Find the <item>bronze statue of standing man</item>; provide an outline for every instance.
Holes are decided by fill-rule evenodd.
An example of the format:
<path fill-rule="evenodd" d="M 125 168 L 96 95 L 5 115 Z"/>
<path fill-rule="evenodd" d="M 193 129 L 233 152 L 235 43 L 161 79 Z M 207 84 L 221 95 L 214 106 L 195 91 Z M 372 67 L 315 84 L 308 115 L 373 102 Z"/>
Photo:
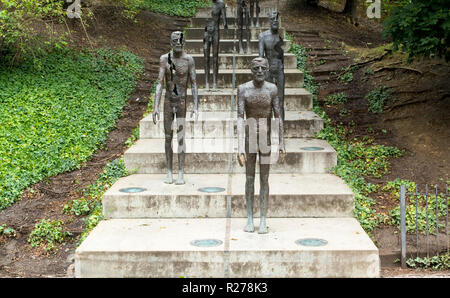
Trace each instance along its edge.
<path fill-rule="evenodd" d="M 191 113 L 191 117 L 195 116 L 196 121 L 198 118 L 198 92 L 196 80 L 196 75 L 194 59 L 189 55 L 184 52 L 184 35 L 181 31 L 172 32 L 171 40 L 172 51 L 167 54 L 161 56 L 158 80 L 155 96 L 154 111 L 152 114 L 154 125 L 159 118 L 159 106 L 163 88 L 164 78 L 166 83 L 166 90 L 164 104 L 164 117 L 165 149 L 167 169 L 168 171 L 165 183 L 169 184 L 173 184 L 173 151 L 172 147 L 173 133 L 173 123 L 176 119 L 178 146 L 178 168 L 179 166 L 178 178 L 174 184 L 180 185 L 185 183 L 183 176 L 184 171 L 185 151 L 185 130 L 186 111 L 187 105 L 186 101 L 188 84 L 191 82 L 194 105 L 193 109 Z"/>
<path fill-rule="evenodd" d="M 258 233 L 263 234 L 268 232 L 266 223 L 267 205 L 267 200 L 269 196 L 269 184 L 268 180 L 269 176 L 271 153 L 271 141 L 272 113 L 275 118 L 274 123 L 278 125 L 279 146 L 278 151 L 284 155 L 285 151 L 283 132 L 283 121 L 280 115 L 280 105 L 277 87 L 272 83 L 264 81 L 269 67 L 267 60 L 259 57 L 252 60 L 251 68 L 253 80 L 238 87 L 238 108 L 237 112 L 238 120 L 238 160 L 242 167 L 245 161 L 246 171 L 246 178 L 245 193 L 248 219 L 248 223 L 244 230 L 247 232 L 254 232 L 253 214 L 254 186 L 256 162 L 257 155 L 259 155 L 260 175 L 260 190 L 259 194 L 260 202 L 260 224 Z M 244 114 L 246 118 L 244 121 Z"/>
<path fill-rule="evenodd" d="M 222 0 L 213 0 L 212 4 L 211 19 L 208 20 L 205 28 L 204 43 L 205 72 L 206 89 L 209 89 L 210 58 L 210 49 L 212 44 L 213 52 L 213 91 L 217 90 L 217 81 L 219 66 L 219 53 L 220 33 L 219 28 L 220 20 L 223 20 L 224 29 L 228 29 L 227 19 L 226 14 L 226 7 Z"/>
<path fill-rule="evenodd" d="M 263 32 L 259 35 L 259 56 L 267 58 L 269 62 L 269 70 L 267 74 L 266 80 L 275 84 L 278 89 L 278 96 L 280 101 L 281 117 L 285 121 L 284 102 L 285 85 L 284 66 L 284 51 L 282 47 L 284 43 L 283 39 L 279 32 L 279 13 L 275 11 L 269 14 L 270 26 L 270 30 Z"/>

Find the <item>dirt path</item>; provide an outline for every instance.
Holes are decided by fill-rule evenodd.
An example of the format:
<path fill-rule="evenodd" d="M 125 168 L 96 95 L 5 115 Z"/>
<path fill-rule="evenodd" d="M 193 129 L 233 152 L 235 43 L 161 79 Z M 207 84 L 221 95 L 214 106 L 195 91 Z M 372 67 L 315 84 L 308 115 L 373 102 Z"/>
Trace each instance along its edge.
<path fill-rule="evenodd" d="M 88 34 L 95 47 L 107 46 L 114 48 L 124 48 L 145 59 L 145 71 L 135 90 L 124 109 L 115 129 L 111 131 L 104 147 L 97 151 L 93 157 L 79 170 L 58 175 L 32 186 L 34 193 L 25 192 L 22 199 L 9 208 L 0 213 L 0 223 L 16 229 L 17 237 L 0 243 L 0 277 L 61 277 L 66 276 L 66 270 L 73 261 L 73 255 L 78 237 L 84 228 L 82 218 L 62 214 L 63 206 L 69 201 L 80 197 L 80 191 L 86 186 L 95 182 L 99 173 L 107 163 L 123 155 L 126 149 L 125 142 L 130 136 L 133 129 L 137 127 L 147 107 L 150 89 L 157 76 L 160 56 L 170 48 L 169 37 L 172 31 L 183 29 L 187 23 L 188 19 L 163 16 L 148 12 L 141 13 L 138 17 L 138 23 L 124 19 L 115 7 L 102 7 L 94 9 L 95 19 L 88 27 Z M 73 234 L 73 241 L 63 244 L 55 255 L 45 256 L 38 250 L 31 250 L 27 240 L 29 234 L 37 223 L 44 218 L 49 218 L 55 220 L 62 220 L 66 223 L 65 227 Z M 72 46 L 88 49 L 89 45 L 80 25 L 77 21 L 73 20 L 69 25 L 75 30 L 72 34 L 74 39 Z"/>

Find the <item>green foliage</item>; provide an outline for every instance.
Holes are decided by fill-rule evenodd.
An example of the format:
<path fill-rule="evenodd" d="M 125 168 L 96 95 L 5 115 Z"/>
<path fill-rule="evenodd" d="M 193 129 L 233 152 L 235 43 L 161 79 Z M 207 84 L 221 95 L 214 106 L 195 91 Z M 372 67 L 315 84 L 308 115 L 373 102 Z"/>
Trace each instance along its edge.
<path fill-rule="evenodd" d="M 406 187 L 406 191 L 407 193 L 411 193 L 415 192 L 416 188 L 416 183 L 408 180 L 406 179 L 402 179 L 398 178 L 393 181 L 390 181 L 380 190 L 391 193 L 394 197 L 399 198 L 400 194 L 400 187 L 403 185 L 407 186 Z"/>
<path fill-rule="evenodd" d="M 353 81 L 353 73 L 349 71 L 350 72 L 346 72 L 339 76 L 339 80 L 343 83 L 349 83 Z"/>
<path fill-rule="evenodd" d="M 63 212 L 69 212 L 76 215 L 87 215 L 87 218 L 84 219 L 85 229 L 82 234 L 79 243 L 81 243 L 88 235 L 93 228 L 103 219 L 102 212 L 102 204 L 101 200 L 104 193 L 120 178 L 128 175 L 129 173 L 125 167 L 123 160 L 122 158 L 111 161 L 107 164 L 95 182 L 87 187 L 83 191 L 83 197 L 72 201 L 67 205 L 64 206 Z"/>
<path fill-rule="evenodd" d="M 135 141 L 139 139 L 140 131 L 140 129 L 139 124 L 137 127 L 133 129 L 131 136 L 129 137 L 125 143 L 125 144 L 128 148 L 132 146 L 135 142 Z"/>
<path fill-rule="evenodd" d="M 339 125 L 335 126 L 331 125 L 331 120 L 318 104 L 317 99 L 318 87 L 313 77 L 308 71 L 306 62 L 307 56 L 307 52 L 305 48 L 294 43 L 292 37 L 287 35 L 287 39 L 292 40 L 291 45 L 290 52 L 297 56 L 298 65 L 298 69 L 304 72 L 305 76 L 305 88 L 313 94 L 314 102 L 314 112 L 324 120 L 324 128 L 316 137 L 326 140 L 337 152 L 338 158 L 338 165 L 333 169 L 333 173 L 342 178 L 352 190 L 355 195 L 355 215 L 364 229 L 369 232 L 373 230 L 379 224 L 387 221 L 387 217 L 382 214 L 377 214 L 373 207 L 376 201 L 368 196 L 371 193 L 377 191 L 377 185 L 372 184 L 365 181 L 365 177 L 371 176 L 379 178 L 388 171 L 389 163 L 389 158 L 401 156 L 403 152 L 397 148 L 381 145 L 374 145 L 372 139 L 355 140 L 349 141 L 346 139 L 347 131 L 344 127 Z M 350 73 L 357 68 L 351 68 L 346 72 Z"/>
<path fill-rule="evenodd" d="M 10 238 L 12 238 L 16 237 L 16 232 L 13 228 L 9 227 L 8 227 L 4 224 L 2 225 L 0 225 L 0 237 L 2 236 Z"/>
<path fill-rule="evenodd" d="M 450 41 L 450 12 L 448 0 L 413 0 L 411 1 L 403 1 L 403 5 L 394 8 L 391 15 L 383 24 L 384 28 L 383 33 L 385 37 L 389 37 L 393 39 L 394 50 L 401 50 L 409 54 L 409 61 L 416 57 L 422 56 L 429 57 L 433 55 L 444 57 L 448 62 L 450 59 L 450 51 L 449 47 Z"/>
<path fill-rule="evenodd" d="M 446 254 L 436 255 L 438 256 L 419 258 L 420 257 L 415 258 L 411 258 L 406 261 L 406 263 L 409 267 L 414 268 L 429 268 L 435 270 L 446 270 L 450 269 L 450 254 L 448 253 L 444 253 Z"/>
<path fill-rule="evenodd" d="M 54 251 L 56 253 L 57 249 L 57 245 L 63 242 L 66 238 L 71 236 L 71 233 L 67 231 L 63 231 L 64 222 L 46 219 L 42 219 L 40 223 L 36 224 L 34 230 L 30 234 L 28 240 L 32 248 L 39 246 L 43 247 L 46 252 Z"/>
<path fill-rule="evenodd" d="M 182 0 L 184 1 L 176 0 L 142 0 L 141 8 L 150 10 L 157 13 L 162 13 L 174 16 L 191 17 L 195 16 L 196 10 L 197 8 L 211 6 L 211 0 Z"/>
<path fill-rule="evenodd" d="M 369 112 L 373 113 L 374 114 L 382 113 L 383 111 L 384 105 L 390 100 L 391 96 L 391 92 L 386 86 L 382 86 L 375 89 L 368 93 L 365 97 L 368 100 L 369 104 L 369 109 L 368 107 Z"/>
<path fill-rule="evenodd" d="M 41 66 L 37 67 L 30 62 L 11 69 L 0 68 L 0 104 L 2 108 L 0 112 L 0 176 L 0 210 L 12 205 L 27 187 L 48 177 L 78 168 L 102 145 L 121 114 L 122 109 L 135 86 L 138 74 L 143 71 L 143 60 L 127 52 L 116 52 L 105 49 L 98 51 L 95 55 L 72 52 L 60 53 L 55 52 L 43 57 Z"/>
<path fill-rule="evenodd" d="M 447 202 L 444 194 L 438 194 L 437 202 L 438 216 L 436 219 L 436 195 L 432 196 L 428 195 L 428 208 L 425 195 L 419 195 L 417 198 L 417 214 L 416 211 L 416 196 L 411 196 L 410 202 L 406 208 L 406 228 L 407 232 L 414 233 L 416 232 L 416 213 L 417 215 L 417 230 L 423 233 L 436 234 L 436 222 L 439 230 L 445 227 L 443 222 L 446 215 Z M 396 227 L 400 227 L 400 205 L 388 212 L 391 219 L 388 223 Z M 427 227 L 427 214 L 428 216 L 428 230 Z M 396 199 L 400 201 L 399 195 Z"/>
<path fill-rule="evenodd" d="M 46 49 L 51 48 L 55 46 L 59 47 L 64 43 L 65 34 L 55 34 L 51 27 L 52 22 L 61 22 L 65 16 L 65 12 L 63 8 L 64 1 L 44 0 L 0 0 L 0 61 L 11 63 L 27 56 L 33 57 Z M 38 33 L 32 28 L 36 23 L 40 23 L 45 29 Z"/>
<path fill-rule="evenodd" d="M 344 104 L 349 100 L 343 92 L 338 92 L 340 93 L 333 94 L 328 96 L 325 100 L 325 104 L 331 105 L 335 105 Z"/>

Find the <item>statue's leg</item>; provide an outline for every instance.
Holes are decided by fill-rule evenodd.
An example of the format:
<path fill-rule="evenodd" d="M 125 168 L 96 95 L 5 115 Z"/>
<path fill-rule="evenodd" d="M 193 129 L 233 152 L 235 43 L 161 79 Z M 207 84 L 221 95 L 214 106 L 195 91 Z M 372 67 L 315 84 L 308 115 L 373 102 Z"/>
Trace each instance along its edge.
<path fill-rule="evenodd" d="M 251 20 L 249 13 L 248 14 L 248 9 L 246 9 L 245 20 L 246 30 L 247 48 L 247 54 L 251 54 L 251 37 L 250 22 L 250 18 Z"/>
<path fill-rule="evenodd" d="M 219 45 L 220 39 L 219 30 L 218 27 L 214 33 L 213 40 L 213 90 L 216 91 L 217 89 L 217 82 L 219 67 L 219 62 L 218 58 L 219 54 Z"/>
<path fill-rule="evenodd" d="M 173 168 L 173 150 L 172 145 L 173 133 L 172 126 L 174 118 L 174 114 L 172 113 L 170 105 L 167 100 L 165 100 L 164 109 L 164 121 L 165 143 L 165 151 L 166 159 L 167 173 L 167 177 L 164 182 L 168 184 L 173 184 L 173 176 L 172 172 Z"/>
<path fill-rule="evenodd" d="M 250 133 L 249 132 L 250 127 L 247 126 L 245 130 L 246 130 L 245 145 L 245 150 L 247 158 L 246 165 L 246 178 L 245 193 L 247 212 L 248 221 L 244 231 L 249 232 L 254 232 L 255 228 L 254 227 L 253 211 L 254 193 L 255 170 L 256 164 L 256 152 L 252 152 L 254 149 L 250 150 L 249 138 Z M 250 140 L 254 142 L 255 140 Z"/>
<path fill-rule="evenodd" d="M 260 160 L 260 196 L 259 194 L 260 200 L 260 224 L 258 232 L 259 234 L 263 234 L 268 233 L 268 230 L 266 222 L 266 218 L 268 202 L 267 202 L 269 195 L 269 180 L 268 182 L 270 167 L 270 162 L 261 162 L 262 161 L 270 161 L 270 154 L 264 154 L 260 152 L 259 160 Z"/>
<path fill-rule="evenodd" d="M 256 27 L 260 27 L 259 18 L 260 11 L 259 0 L 255 0 L 256 4 Z"/>
<path fill-rule="evenodd" d="M 205 78 L 206 84 L 205 86 L 207 90 L 209 90 L 210 72 L 210 54 L 211 42 L 208 33 L 205 33 L 204 44 L 204 52 L 205 72 Z"/>
<path fill-rule="evenodd" d="M 255 6 L 255 0 L 250 0 L 250 15 L 251 23 L 251 27 L 254 27 L 254 14 L 255 10 L 254 12 Z"/>
<path fill-rule="evenodd" d="M 186 126 L 186 109 L 185 100 L 181 100 L 179 104 L 177 116 L 176 120 L 177 122 L 177 129 L 178 151 L 178 178 L 175 184 L 177 185 L 181 185 L 185 184 L 184 177 L 185 151 L 186 153 L 185 135 L 186 129 L 185 124 Z"/>
<path fill-rule="evenodd" d="M 243 29 L 244 31 L 243 24 L 243 10 L 244 9 L 240 8 L 238 10 L 238 30 L 239 48 L 239 52 L 240 54 L 244 54 L 243 45 Z"/>
<path fill-rule="evenodd" d="M 285 118 L 285 105 L 284 101 L 285 87 L 285 81 L 284 68 L 282 68 L 279 73 L 278 76 L 279 76 L 278 81 L 278 86 L 277 84 L 279 100 L 280 102 L 281 118 L 284 122 Z"/>

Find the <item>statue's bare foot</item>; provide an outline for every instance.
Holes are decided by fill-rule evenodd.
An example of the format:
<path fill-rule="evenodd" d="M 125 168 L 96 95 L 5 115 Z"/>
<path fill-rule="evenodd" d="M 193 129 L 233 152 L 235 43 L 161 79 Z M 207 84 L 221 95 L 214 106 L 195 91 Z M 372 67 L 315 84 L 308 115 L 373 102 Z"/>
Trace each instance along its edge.
<path fill-rule="evenodd" d="M 253 223 L 248 223 L 246 227 L 244 229 L 245 232 L 249 232 L 251 233 L 255 231 L 255 229 Z"/>
<path fill-rule="evenodd" d="M 217 92 L 217 85 L 218 84 L 214 83 L 213 88 L 212 92 L 213 90 L 213 92 Z"/>
<path fill-rule="evenodd" d="M 164 183 L 169 184 L 173 184 L 173 180 L 172 173 L 168 173 L 166 178 L 164 182 Z"/>
<path fill-rule="evenodd" d="M 251 50 L 248 46 L 247 50 L 247 54 L 251 54 Z"/>
<path fill-rule="evenodd" d="M 209 83 L 207 83 L 205 88 L 206 90 L 210 90 L 210 88 Z"/>
<path fill-rule="evenodd" d="M 175 183 L 177 185 L 184 185 L 185 183 L 185 182 L 182 175 L 179 175 L 178 178 Z"/>
<path fill-rule="evenodd" d="M 256 26 L 258 29 L 260 26 L 259 21 L 257 21 Z"/>
<path fill-rule="evenodd" d="M 258 232 L 260 234 L 266 234 L 268 233 L 268 229 L 266 224 L 265 221 L 261 221 L 260 224 Z"/>

